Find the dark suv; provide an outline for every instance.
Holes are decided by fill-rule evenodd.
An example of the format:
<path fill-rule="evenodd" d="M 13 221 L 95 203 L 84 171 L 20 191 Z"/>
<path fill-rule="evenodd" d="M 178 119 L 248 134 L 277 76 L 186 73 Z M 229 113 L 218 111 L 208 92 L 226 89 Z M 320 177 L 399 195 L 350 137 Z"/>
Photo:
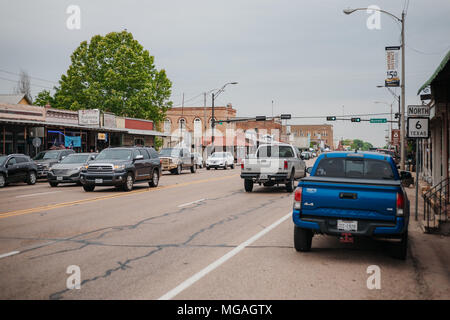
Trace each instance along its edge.
<path fill-rule="evenodd" d="M 8 155 L 0 156 L 0 188 L 11 182 L 26 182 L 30 185 L 36 184 L 37 174 L 37 167 L 35 163 L 27 156 L 23 154 L 12 154 Z"/>
<path fill-rule="evenodd" d="M 74 153 L 74 150 L 70 149 L 64 149 L 60 150 L 48 150 L 40 152 L 32 159 L 36 162 L 38 171 L 37 172 L 37 178 L 43 178 L 47 179 L 49 169 L 52 165 L 57 163 L 70 154 Z"/>
<path fill-rule="evenodd" d="M 117 188 L 121 188 L 125 191 L 131 191 L 134 183 L 148 182 L 151 187 L 157 187 L 161 173 L 161 164 L 158 154 L 153 148 L 145 147 L 120 147 L 118 148 L 107 148 L 100 152 L 94 161 L 89 162 L 80 173 L 80 180 L 85 191 L 89 192 L 94 190 L 96 186 L 114 186 Z"/>

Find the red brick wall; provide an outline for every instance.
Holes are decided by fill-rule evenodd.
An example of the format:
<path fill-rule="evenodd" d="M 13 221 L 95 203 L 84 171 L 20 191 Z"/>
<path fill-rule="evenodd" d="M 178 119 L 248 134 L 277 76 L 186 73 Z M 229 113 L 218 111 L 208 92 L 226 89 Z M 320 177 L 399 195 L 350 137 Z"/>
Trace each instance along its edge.
<path fill-rule="evenodd" d="M 153 130 L 153 122 L 149 121 L 148 121 L 133 119 L 126 118 L 125 121 L 125 128 L 129 129 L 144 130 Z"/>

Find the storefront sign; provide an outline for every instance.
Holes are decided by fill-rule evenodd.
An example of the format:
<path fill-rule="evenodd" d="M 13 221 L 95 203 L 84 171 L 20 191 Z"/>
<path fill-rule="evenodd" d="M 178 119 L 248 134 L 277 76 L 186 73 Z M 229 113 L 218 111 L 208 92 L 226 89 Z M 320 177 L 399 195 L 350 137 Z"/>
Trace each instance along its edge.
<path fill-rule="evenodd" d="M 98 133 L 97 139 L 100 140 L 107 141 L 107 133 Z"/>
<path fill-rule="evenodd" d="M 398 57 L 400 48 L 399 46 L 396 46 L 392 47 L 386 47 L 387 71 L 387 75 L 385 81 L 385 86 L 388 87 L 399 87 L 400 85 L 400 79 L 398 73 Z"/>
<path fill-rule="evenodd" d="M 81 136 L 65 136 L 65 146 L 66 148 L 81 147 Z"/>
<path fill-rule="evenodd" d="M 79 125 L 99 125 L 100 117 L 100 110 L 98 109 L 90 109 L 88 110 L 79 110 L 78 113 L 78 119 Z"/>
<path fill-rule="evenodd" d="M 400 130 L 398 129 L 392 129 L 391 135 L 392 139 L 392 145 L 396 146 L 400 145 Z"/>
<path fill-rule="evenodd" d="M 116 119 L 115 115 L 106 113 L 103 113 L 103 127 L 108 128 L 116 128 Z"/>

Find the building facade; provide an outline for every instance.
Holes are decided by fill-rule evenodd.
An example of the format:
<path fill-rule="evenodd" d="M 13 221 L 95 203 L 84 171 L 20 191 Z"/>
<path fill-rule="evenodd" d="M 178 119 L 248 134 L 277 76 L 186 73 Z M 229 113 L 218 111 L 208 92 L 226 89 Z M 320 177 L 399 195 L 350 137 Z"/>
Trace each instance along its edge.
<path fill-rule="evenodd" d="M 317 125 L 293 125 L 283 126 L 282 134 L 285 140 L 295 144 L 295 141 L 302 141 L 301 137 L 302 138 L 307 138 L 310 145 L 316 146 L 316 148 L 323 149 L 328 148 L 333 151 L 334 147 L 333 126 L 330 124 L 319 124 Z"/>

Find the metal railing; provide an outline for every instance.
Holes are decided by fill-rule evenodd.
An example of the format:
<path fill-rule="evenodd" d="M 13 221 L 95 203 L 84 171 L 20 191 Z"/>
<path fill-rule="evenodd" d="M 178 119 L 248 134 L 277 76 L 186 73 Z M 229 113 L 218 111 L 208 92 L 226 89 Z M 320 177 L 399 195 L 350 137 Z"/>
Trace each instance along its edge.
<path fill-rule="evenodd" d="M 449 221 L 448 214 L 450 208 L 449 195 L 450 188 L 449 179 L 446 178 L 431 188 L 423 194 L 424 204 L 424 221 L 426 221 L 426 231 L 429 232 L 438 231 L 440 224 Z"/>

